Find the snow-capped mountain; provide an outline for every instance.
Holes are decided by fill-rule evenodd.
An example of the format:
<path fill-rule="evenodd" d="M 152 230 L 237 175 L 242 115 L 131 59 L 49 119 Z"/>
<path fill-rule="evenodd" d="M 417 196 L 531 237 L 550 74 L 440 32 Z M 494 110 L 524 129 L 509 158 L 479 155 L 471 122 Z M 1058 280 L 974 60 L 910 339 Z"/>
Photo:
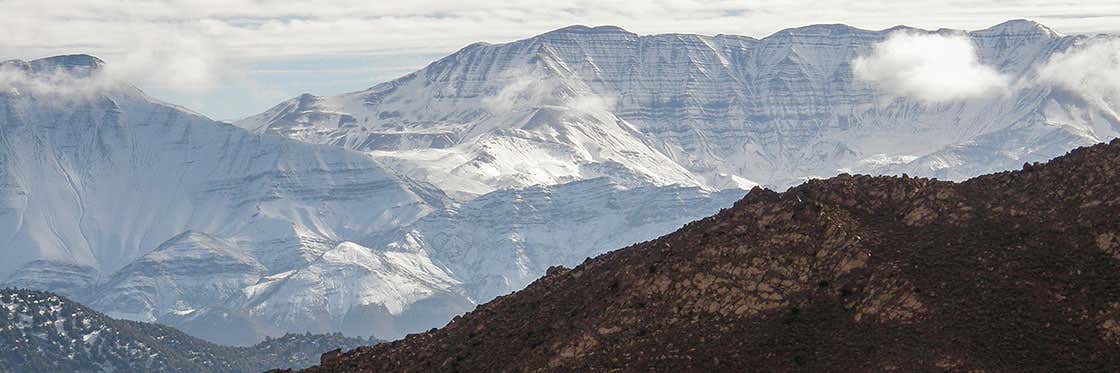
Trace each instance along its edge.
<path fill-rule="evenodd" d="M 257 284 L 245 289 L 245 299 L 235 306 L 274 324 L 317 332 L 340 331 L 349 334 L 382 336 L 388 338 L 399 338 L 408 333 L 420 331 L 444 322 L 454 316 L 473 309 L 474 303 L 460 288 L 461 282 L 442 266 L 436 264 L 426 253 L 372 250 L 357 244 L 346 242 L 326 252 L 308 266 L 292 273 L 268 277 Z"/>
<path fill-rule="evenodd" d="M 259 136 L 152 99 L 129 85 L 99 79 L 102 62 L 90 56 L 63 56 L 28 62 L 8 61 L 3 66 L 9 73 L 22 74 L 0 96 L 0 233 L 5 259 L 0 264 L 0 275 L 10 285 L 61 291 L 89 302 L 109 315 L 150 322 L 245 298 L 247 289 L 320 263 L 348 239 L 371 236 L 415 221 L 444 203 L 438 190 L 396 176 L 366 155 L 335 147 L 300 143 L 270 136 Z M 414 293 L 442 290 L 442 283 L 412 283 Z M 300 325 L 282 325 L 279 330 L 305 331 Z"/>
<path fill-rule="evenodd" d="M 243 345 L 282 332 L 334 332 L 391 338 L 437 326 L 480 303 L 523 287 L 555 265 L 575 265 L 586 258 L 658 236 L 726 207 L 757 183 L 781 188 L 802 179 L 845 172 L 901 173 L 957 179 L 1052 157 L 1075 147 L 1117 136 L 1120 125 L 1108 101 L 1085 100 L 1078 92 L 1045 85 L 1025 86 L 1010 93 L 934 104 L 894 96 L 853 76 L 852 62 L 897 31 L 967 36 L 983 63 L 1010 77 L 1026 77 L 1052 56 L 1085 39 L 1061 35 L 1030 21 L 1012 21 L 981 31 L 861 30 L 841 25 L 821 25 L 785 30 L 761 39 L 722 35 L 637 35 L 615 27 L 570 27 L 507 44 L 473 44 L 416 72 L 360 92 L 330 97 L 303 95 L 230 126 L 153 99 L 129 85 L 101 78 L 102 61 L 86 55 L 0 63 L 0 72 L 20 79 L 0 79 L 0 243 L 0 277 L 6 285 L 59 291 L 112 316 L 166 323 L 212 340 Z"/>
<path fill-rule="evenodd" d="M 416 223 L 383 236 L 381 242 L 373 246 L 408 252 L 425 253 L 463 279 L 465 290 L 479 303 L 521 289 L 541 276 L 549 267 L 557 265 L 572 266 L 605 252 L 604 248 L 616 249 L 657 237 L 689 222 L 729 206 L 746 193 L 735 188 L 713 193 L 696 187 L 669 187 L 645 186 L 626 188 L 605 177 L 555 186 L 538 186 L 493 192 L 456 207 L 430 214 Z"/>
<path fill-rule="evenodd" d="M 9 273 L 32 259 L 90 267 L 100 275 L 108 275 L 136 259 L 189 231 L 221 237 L 257 258 L 261 266 L 277 272 L 309 263 L 344 236 L 370 234 L 413 221 L 433 209 L 421 193 L 368 157 L 333 147 L 316 146 L 256 135 L 153 100 L 131 86 L 96 87 L 92 92 L 67 94 L 44 92 L 29 86 L 24 89 L 18 85 L 0 95 L 0 128 L 3 132 L 0 145 L 0 239 L 16 248 L 0 266 L 0 273 Z M 96 70 L 101 62 L 89 56 L 68 56 L 35 61 L 29 64 L 7 63 L 25 69 L 30 78 L 75 69 Z"/>
<path fill-rule="evenodd" d="M 826 177 L 841 172 L 908 173 L 955 179 L 1051 158 L 1070 149 L 1118 136 L 1120 125 L 1108 104 L 1077 99 L 1075 94 L 1043 85 L 1020 89 L 1010 94 L 933 104 L 893 96 L 853 76 L 852 61 L 895 32 L 965 36 L 975 44 L 980 61 L 1015 80 L 1031 74 L 1054 53 L 1065 50 L 1084 37 L 1061 35 L 1035 22 L 1019 20 L 972 32 L 947 30 L 929 31 L 900 27 L 877 32 L 841 25 L 817 25 L 783 30 L 761 39 L 729 35 L 637 35 L 616 27 L 569 27 L 507 44 L 473 44 L 414 73 L 360 92 L 328 97 L 303 95 L 235 124 L 253 131 L 368 151 L 399 172 L 437 184 L 453 195 L 485 192 L 502 187 L 553 183 L 604 176 L 625 182 L 637 179 L 661 185 L 676 183 L 719 189 L 730 186 L 748 188 L 756 183 L 782 188 L 809 177 Z"/>
<path fill-rule="evenodd" d="M 214 304 L 216 300 L 222 300 L 241 293 L 243 288 L 255 284 L 269 270 L 248 254 L 243 252 L 231 242 L 202 233 L 185 232 L 172 238 L 114 273 L 112 277 L 98 287 L 91 306 L 100 309 L 113 309 L 117 316 L 140 320 L 156 320 L 164 310 L 190 311 Z M 130 309 L 136 312 L 123 312 Z"/>
<path fill-rule="evenodd" d="M 436 326 L 494 296 L 522 287 L 552 265 L 567 263 L 669 232 L 685 222 L 710 214 L 731 203 L 742 191 L 715 194 L 693 186 L 657 186 L 637 178 L 626 184 L 605 179 L 525 189 L 497 191 L 467 202 L 456 202 L 428 183 L 397 175 L 373 157 L 354 150 L 252 133 L 150 98 L 127 84 L 101 79 L 102 62 L 90 56 L 62 56 L 28 62 L 8 61 L 2 66 L 18 76 L 0 95 L 0 238 L 6 243 L 0 275 L 6 285 L 59 291 L 113 317 L 165 323 L 217 342 L 246 345 L 283 332 L 345 332 L 350 335 L 395 338 Z"/>

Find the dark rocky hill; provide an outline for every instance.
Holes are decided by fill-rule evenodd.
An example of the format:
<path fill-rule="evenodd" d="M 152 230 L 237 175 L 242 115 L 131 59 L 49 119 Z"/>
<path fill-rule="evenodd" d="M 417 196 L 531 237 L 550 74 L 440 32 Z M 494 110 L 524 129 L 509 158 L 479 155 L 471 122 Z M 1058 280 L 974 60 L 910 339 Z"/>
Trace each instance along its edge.
<path fill-rule="evenodd" d="M 350 349 L 377 341 L 350 338 L 337 334 L 326 335 L 290 334 L 248 347 L 230 347 L 213 344 L 190 336 L 173 328 L 155 324 L 112 319 L 64 297 L 46 292 L 4 289 L 0 293 L 0 372 L 124 371 L 129 372 L 164 371 L 197 372 L 257 372 L 276 367 L 302 368 L 318 363 L 321 353 L 341 348 Z"/>
<path fill-rule="evenodd" d="M 881 370 L 1120 371 L 1120 141 L 1075 150 L 1046 164 L 1024 165 L 1022 170 L 979 177 L 960 183 L 905 177 L 841 176 L 811 181 L 782 193 L 756 189 L 731 208 L 658 239 L 590 259 L 574 269 L 556 268 L 523 291 L 496 299 L 438 329 L 393 342 L 324 357 L 324 364 L 311 371 L 456 371 L 591 370 L 661 371 L 750 369 L 765 371 Z"/>

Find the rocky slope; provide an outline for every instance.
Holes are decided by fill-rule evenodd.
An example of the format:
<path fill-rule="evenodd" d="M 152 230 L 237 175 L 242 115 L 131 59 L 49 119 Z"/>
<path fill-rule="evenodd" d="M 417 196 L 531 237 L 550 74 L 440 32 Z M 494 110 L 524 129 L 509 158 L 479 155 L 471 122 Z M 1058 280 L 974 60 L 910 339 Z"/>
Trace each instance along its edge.
<path fill-rule="evenodd" d="M 325 357 L 324 364 L 310 371 L 363 371 L 682 370 L 844 370 L 1035 370 L 1110 371 L 1120 368 L 1120 231 L 1116 212 L 1120 202 L 1120 139 L 1081 149 L 1043 164 L 1025 164 L 1021 170 L 978 177 L 959 183 L 920 178 L 841 175 L 827 180 L 814 180 L 780 193 L 757 188 L 732 207 L 666 236 L 592 259 L 573 269 L 556 268 L 521 292 L 499 298 L 437 330 L 390 343 Z"/>
<path fill-rule="evenodd" d="M 1075 147 L 1106 141 L 1120 134 L 1120 124 L 1110 103 L 1088 99 L 1079 92 L 1038 85 L 1013 92 L 935 104 L 899 97 L 853 77 L 852 61 L 895 32 L 965 36 L 975 45 L 979 60 L 1014 81 L 1027 80 L 1053 55 L 1085 40 L 1083 36 L 1064 36 L 1032 21 L 1018 20 L 971 32 L 947 30 L 929 31 L 900 27 L 875 32 L 842 25 L 816 25 L 783 30 L 762 39 L 729 35 L 638 35 L 616 27 L 568 27 L 511 43 L 471 45 L 416 72 L 363 91 L 328 97 L 305 95 L 286 101 L 266 112 L 235 123 L 244 129 L 369 152 L 399 172 L 436 184 L 453 196 L 468 197 L 505 187 L 560 183 L 576 179 L 610 177 L 623 184 L 642 181 L 661 185 L 675 183 L 719 189 L 730 186 L 747 189 L 759 183 L 781 190 L 811 177 L 826 177 L 842 172 L 901 173 L 955 179 L 1016 167 L 1021 162 L 1047 160 Z"/>
<path fill-rule="evenodd" d="M 257 371 L 278 367 L 301 368 L 317 363 L 322 353 L 341 348 L 352 348 L 378 341 L 348 338 L 337 335 L 287 335 L 249 347 L 225 347 L 196 339 L 174 329 L 158 325 L 112 319 L 61 296 L 44 292 L 4 289 L 0 293 L 0 371 L 166 371 L 189 372 L 234 372 Z"/>

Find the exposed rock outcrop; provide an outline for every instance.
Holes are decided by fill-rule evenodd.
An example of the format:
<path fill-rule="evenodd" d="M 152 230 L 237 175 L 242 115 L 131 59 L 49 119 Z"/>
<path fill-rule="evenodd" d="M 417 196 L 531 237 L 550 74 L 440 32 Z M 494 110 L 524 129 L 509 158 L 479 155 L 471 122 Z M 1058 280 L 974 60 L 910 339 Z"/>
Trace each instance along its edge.
<path fill-rule="evenodd" d="M 1120 262 L 1115 255 L 1115 236 L 1120 233 L 1120 140 L 1077 150 L 1042 165 L 979 177 L 960 183 L 920 178 L 847 175 L 807 182 L 782 194 L 757 188 L 731 208 L 658 239 L 606 254 L 569 270 L 556 268 L 521 292 L 499 298 L 435 331 L 333 357 L 311 371 L 438 371 L 613 370 L 641 371 L 722 370 L 747 367 L 760 371 L 879 370 L 1117 370 L 1120 364 Z"/>

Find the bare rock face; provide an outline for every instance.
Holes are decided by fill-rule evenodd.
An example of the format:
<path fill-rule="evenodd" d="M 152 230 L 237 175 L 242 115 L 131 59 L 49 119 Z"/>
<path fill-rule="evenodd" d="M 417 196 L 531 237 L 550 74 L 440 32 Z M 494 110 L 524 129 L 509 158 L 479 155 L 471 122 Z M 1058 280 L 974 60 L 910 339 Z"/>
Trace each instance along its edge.
<path fill-rule="evenodd" d="M 495 299 L 440 329 L 394 342 L 333 355 L 311 371 L 420 371 L 631 370 L 722 370 L 748 367 L 759 370 L 926 370 L 932 368 L 962 370 L 1116 370 L 1120 365 L 1120 260 L 1116 256 L 1120 201 L 1120 141 L 1083 148 L 1029 169 L 983 176 L 959 183 L 920 178 L 847 175 L 809 182 L 780 194 L 757 187 L 732 208 L 687 225 L 676 233 L 594 258 L 570 270 L 556 268 L 521 292 Z"/>

